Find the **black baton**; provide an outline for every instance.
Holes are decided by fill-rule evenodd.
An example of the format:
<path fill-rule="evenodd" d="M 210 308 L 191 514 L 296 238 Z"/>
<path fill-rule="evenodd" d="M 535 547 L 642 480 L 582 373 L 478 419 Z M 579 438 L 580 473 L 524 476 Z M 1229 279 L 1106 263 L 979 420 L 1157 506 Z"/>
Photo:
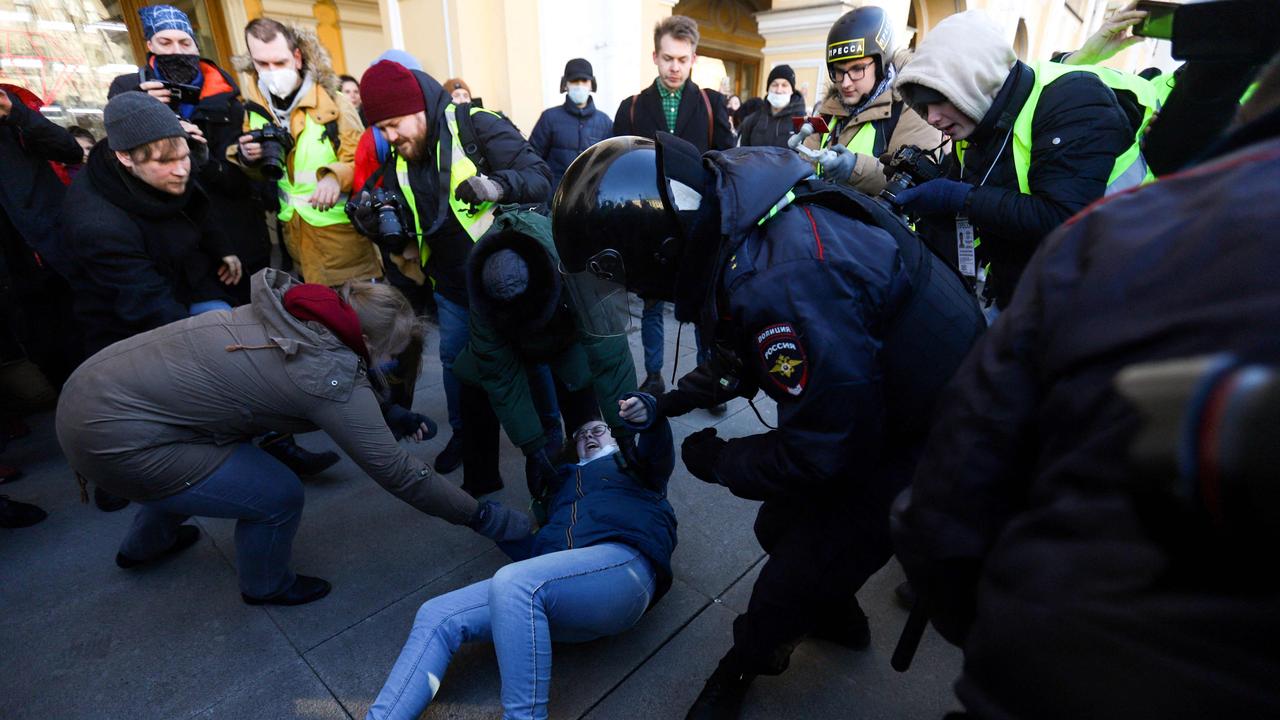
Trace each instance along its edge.
<path fill-rule="evenodd" d="M 910 612 L 891 659 L 891 666 L 898 672 L 908 671 L 928 623 L 928 617 L 921 599 L 917 598 Z"/>

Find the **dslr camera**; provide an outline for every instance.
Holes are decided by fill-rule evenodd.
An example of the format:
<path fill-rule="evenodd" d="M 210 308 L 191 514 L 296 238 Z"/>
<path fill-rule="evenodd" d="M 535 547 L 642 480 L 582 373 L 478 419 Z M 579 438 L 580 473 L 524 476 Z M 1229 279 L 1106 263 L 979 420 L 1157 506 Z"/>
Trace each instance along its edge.
<path fill-rule="evenodd" d="M 293 139 L 287 130 L 273 125 L 267 125 L 260 129 L 251 131 L 247 134 L 251 137 L 251 142 L 255 142 L 261 145 L 262 154 L 260 161 L 260 170 L 265 177 L 272 181 L 278 181 L 284 177 L 286 170 L 286 159 L 294 144 Z"/>
<path fill-rule="evenodd" d="M 880 195 L 895 207 L 900 207 L 897 195 L 907 189 L 931 180 L 943 177 L 944 173 L 940 164 L 931 153 L 916 146 L 902 146 L 885 163 L 885 173 L 890 179 Z"/>
<path fill-rule="evenodd" d="M 397 194 L 380 187 L 369 191 L 362 192 L 357 199 L 349 200 L 345 207 L 346 212 L 356 230 L 373 241 L 382 249 L 392 254 L 401 253 L 414 235 L 405 204 Z"/>

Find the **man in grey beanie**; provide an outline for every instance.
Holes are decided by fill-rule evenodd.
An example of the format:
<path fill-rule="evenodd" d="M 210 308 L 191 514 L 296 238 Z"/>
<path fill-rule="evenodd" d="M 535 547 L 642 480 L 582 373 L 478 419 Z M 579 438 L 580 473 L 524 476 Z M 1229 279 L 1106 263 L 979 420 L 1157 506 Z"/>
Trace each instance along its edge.
<path fill-rule="evenodd" d="M 63 210 L 63 236 L 71 261 L 70 279 L 76 295 L 76 311 L 86 330 L 87 355 L 120 340 L 208 309 L 230 308 L 225 286 L 237 282 L 242 268 L 226 237 L 211 222 L 206 194 L 192 178 L 192 149 L 204 146 L 185 132 L 170 107 L 145 93 L 126 92 L 111 99 L 103 112 L 108 142 L 98 144 L 68 190 Z"/>

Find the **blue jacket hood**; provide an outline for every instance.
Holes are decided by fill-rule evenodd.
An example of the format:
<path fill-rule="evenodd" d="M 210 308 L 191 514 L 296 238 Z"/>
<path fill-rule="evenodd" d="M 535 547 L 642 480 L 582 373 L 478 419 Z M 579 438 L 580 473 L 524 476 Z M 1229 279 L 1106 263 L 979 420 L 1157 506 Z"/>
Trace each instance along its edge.
<path fill-rule="evenodd" d="M 754 227 L 786 193 L 800 181 L 814 174 L 811 166 L 791 150 L 777 147 L 743 147 L 720 151 L 711 151 L 703 155 L 704 162 L 714 175 L 714 191 L 719 200 L 721 218 L 720 231 L 723 236 L 737 237 Z"/>

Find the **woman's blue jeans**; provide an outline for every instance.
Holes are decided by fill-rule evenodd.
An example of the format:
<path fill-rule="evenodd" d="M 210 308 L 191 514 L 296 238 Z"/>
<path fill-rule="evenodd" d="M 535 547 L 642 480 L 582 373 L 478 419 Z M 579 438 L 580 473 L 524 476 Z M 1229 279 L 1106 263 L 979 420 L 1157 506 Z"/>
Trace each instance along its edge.
<path fill-rule="evenodd" d="M 619 543 L 606 544 L 555 552 L 507 565 L 489 579 L 434 598 L 421 606 L 408 639 L 383 688 L 366 716 L 366 720 L 393 718 L 416 719 L 435 696 L 451 658 L 463 641 L 493 641 L 501 675 L 501 697 L 505 719 L 546 718 L 551 670 L 551 642 L 583 642 L 620 633 L 632 627 L 647 609 L 655 586 L 655 575 L 648 561 L 635 550 Z"/>
<path fill-rule="evenodd" d="M 173 544 L 177 527 L 191 516 L 236 518 L 235 539 L 240 589 L 245 594 L 255 597 L 268 597 L 289 588 L 296 578 L 290 567 L 292 543 L 298 527 L 304 502 L 303 486 L 297 476 L 278 460 L 252 444 L 245 443 L 238 446 L 232 455 L 208 477 L 187 489 L 159 500 L 141 501 L 130 532 L 120 547 L 120 552 L 132 559 L 145 560 L 158 556 Z"/>

